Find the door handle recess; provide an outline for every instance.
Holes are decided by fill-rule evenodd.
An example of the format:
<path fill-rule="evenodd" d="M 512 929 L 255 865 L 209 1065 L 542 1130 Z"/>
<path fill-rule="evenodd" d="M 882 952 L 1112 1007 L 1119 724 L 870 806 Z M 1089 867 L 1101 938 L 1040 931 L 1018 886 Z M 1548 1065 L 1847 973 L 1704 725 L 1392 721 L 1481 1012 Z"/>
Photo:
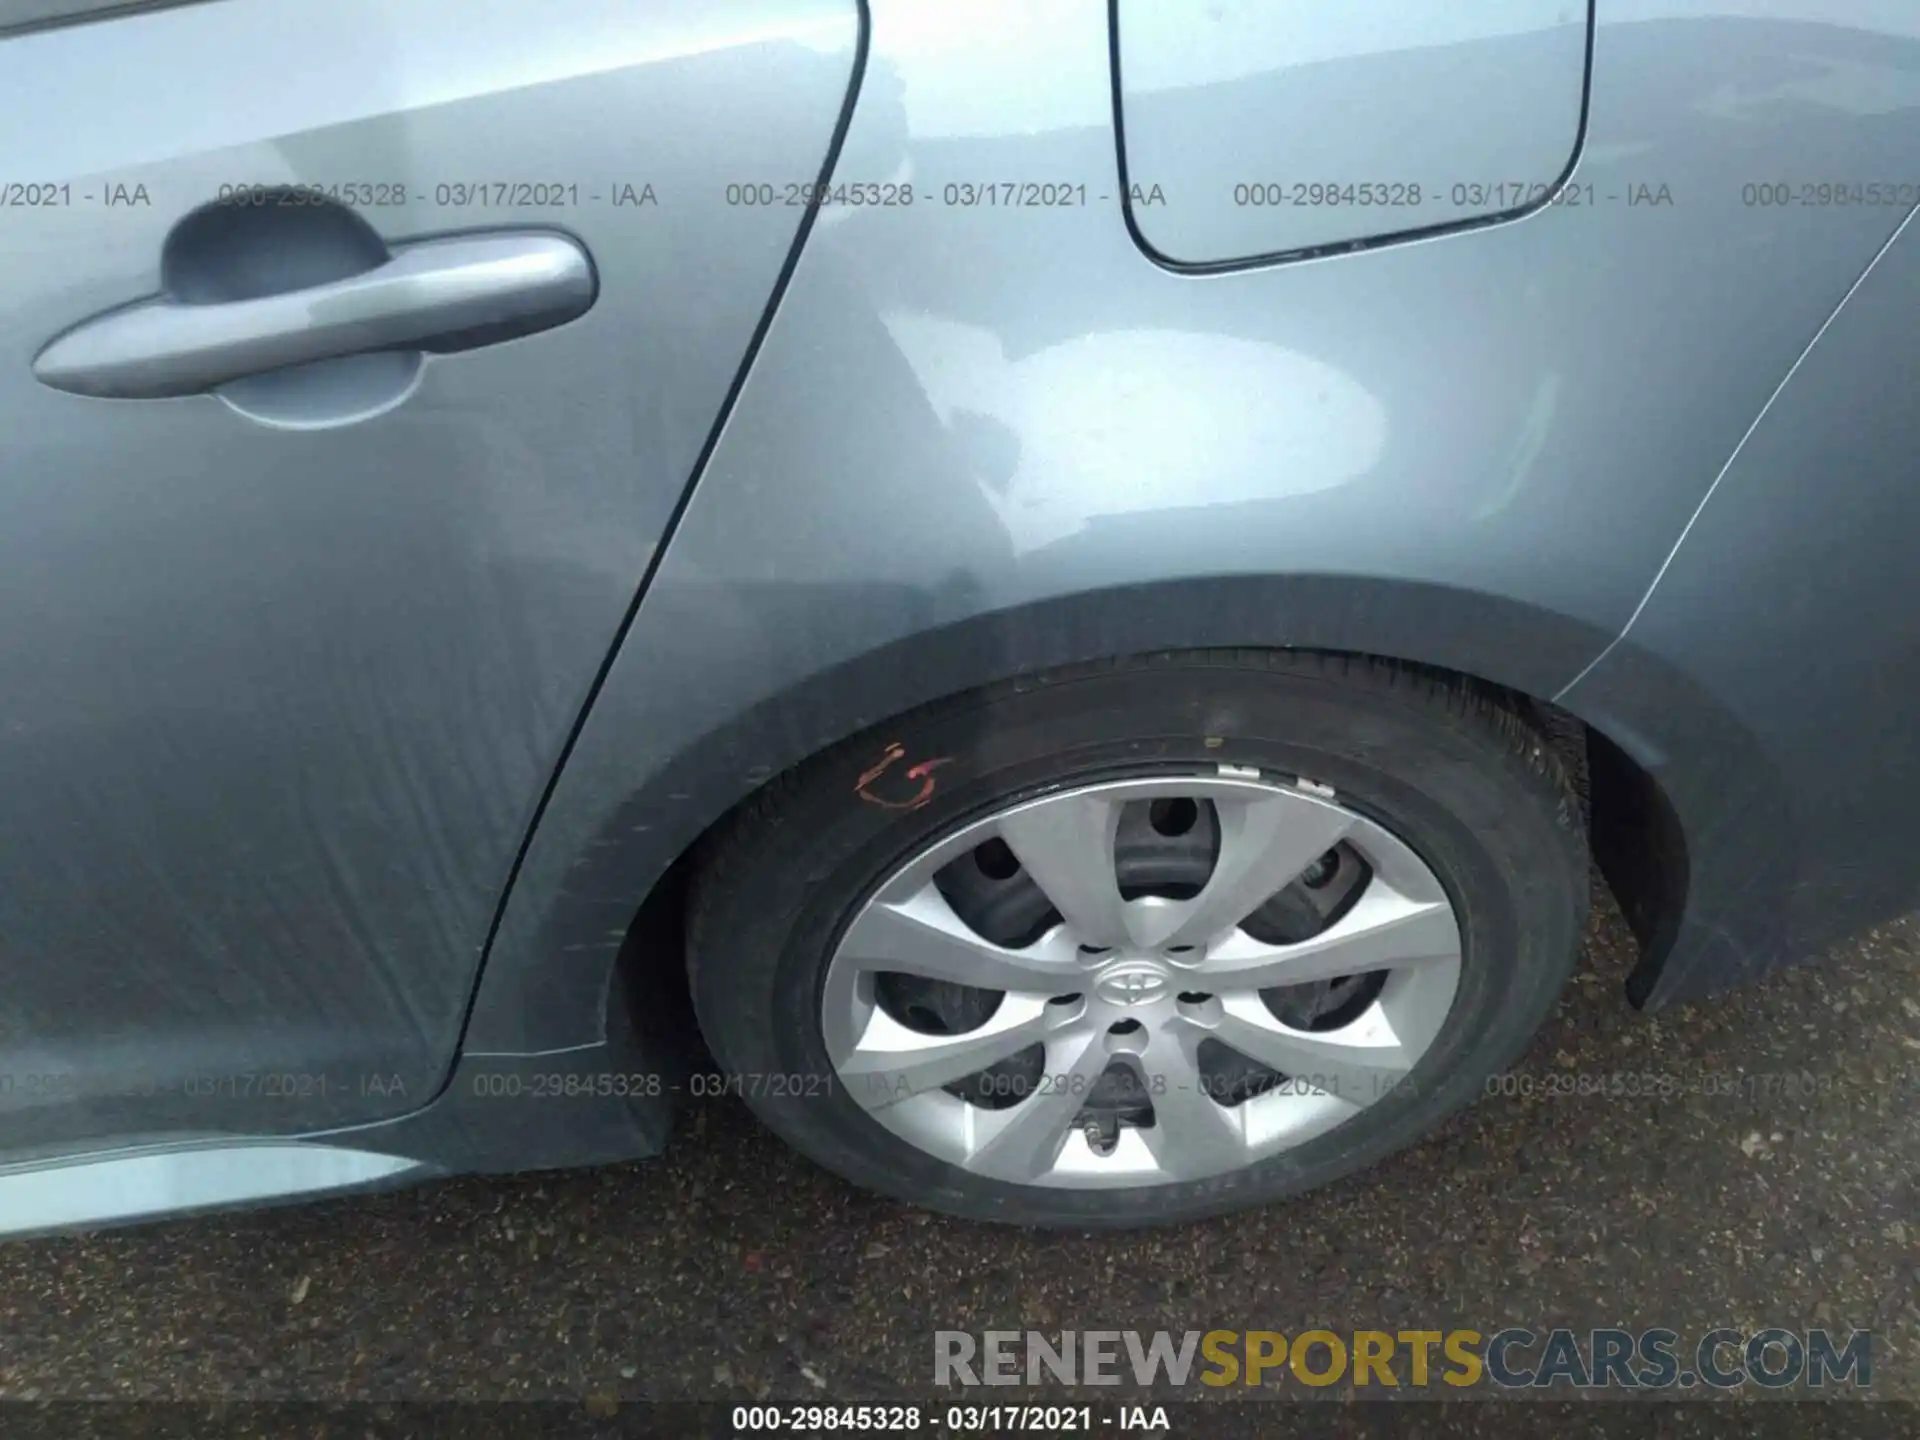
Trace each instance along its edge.
<path fill-rule="evenodd" d="M 596 275 L 587 253 L 568 236 L 543 232 L 454 237 L 399 247 L 388 261 L 358 275 L 312 287 L 246 300 L 198 304 L 162 297 L 115 310 L 83 323 L 47 344 L 32 364 L 37 379 L 61 391 L 106 398 L 159 398 L 196 394 L 250 375 L 374 350 L 455 348 L 523 335 L 564 323 L 590 309 L 597 292 Z"/>

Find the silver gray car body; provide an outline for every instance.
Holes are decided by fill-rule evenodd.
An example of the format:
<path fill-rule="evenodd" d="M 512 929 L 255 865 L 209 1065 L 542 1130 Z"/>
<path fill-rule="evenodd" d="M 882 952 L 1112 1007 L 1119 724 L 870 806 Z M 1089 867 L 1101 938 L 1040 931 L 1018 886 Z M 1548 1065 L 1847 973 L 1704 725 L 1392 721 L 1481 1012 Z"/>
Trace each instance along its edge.
<path fill-rule="evenodd" d="M 0 858 L 0 1230 L 32 1230 L 442 1173 L 623 1159 L 663 1143 L 669 1102 L 653 1043 L 624 1000 L 633 973 L 679 960 L 632 941 L 634 915 L 718 817 L 803 757 L 917 704 L 1040 667 L 1164 648 L 1291 645 L 1388 656 L 1483 677 L 1592 727 L 1594 841 L 1646 949 L 1631 995 L 1656 1007 L 1746 979 L 1912 904 L 1920 887 L 1913 563 L 1920 279 L 1920 10 L 1894 0 L 1505 0 L 1479 8 L 1374 0 L 1322 21 L 1232 0 L 644 0 L 219 0 L 132 8 L 33 0 L 0 11 Z M 50 346 L 127 307 L 243 279 L 257 296 L 307 286 L 363 233 L 326 230 L 347 209 L 393 254 L 452 237 L 556 235 L 592 258 L 591 308 L 533 333 L 418 336 L 193 394 L 59 386 Z"/>

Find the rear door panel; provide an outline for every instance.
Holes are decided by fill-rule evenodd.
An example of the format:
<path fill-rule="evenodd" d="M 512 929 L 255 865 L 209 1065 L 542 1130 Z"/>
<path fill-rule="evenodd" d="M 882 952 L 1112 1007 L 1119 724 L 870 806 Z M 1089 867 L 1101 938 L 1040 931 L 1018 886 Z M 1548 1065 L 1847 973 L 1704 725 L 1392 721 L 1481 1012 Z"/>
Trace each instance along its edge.
<path fill-rule="evenodd" d="M 853 74 L 860 18 L 853 0 L 216 0 L 0 38 L 0 633 L 0 1147 L 13 1150 L 170 1133 L 284 1132 L 398 1114 L 427 1100 L 450 1065 L 495 907 L 537 802 L 737 375 L 801 228 L 802 205 L 740 206 L 737 185 L 808 177 L 823 167 Z M 316 430 L 261 424 L 209 395 L 155 401 L 86 399 L 37 384 L 30 367 L 42 345 L 77 322 L 160 291 L 162 246 L 183 216 L 248 186 L 296 186 L 354 210 L 387 242 L 525 226 L 562 230 L 591 251 L 600 287 L 593 309 L 563 328 L 427 361 L 414 391 L 385 414 Z"/>

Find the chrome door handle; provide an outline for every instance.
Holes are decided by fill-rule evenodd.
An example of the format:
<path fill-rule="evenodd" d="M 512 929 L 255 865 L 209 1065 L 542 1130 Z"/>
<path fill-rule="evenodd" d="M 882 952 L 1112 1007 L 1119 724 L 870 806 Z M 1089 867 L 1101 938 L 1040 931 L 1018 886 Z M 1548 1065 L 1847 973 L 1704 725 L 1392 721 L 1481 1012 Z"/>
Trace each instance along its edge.
<path fill-rule="evenodd" d="M 399 248 L 387 262 L 361 274 L 315 287 L 240 301 L 195 304 L 159 297 L 88 320 L 49 343 L 32 363 L 35 376 L 50 387 L 82 395 L 112 398 L 158 398 L 199 393 L 244 376 L 367 351 L 450 346 L 474 337 L 509 338 L 566 322 L 590 308 L 598 287 L 591 260 L 577 242 L 559 234 L 523 232 L 431 240 Z"/>

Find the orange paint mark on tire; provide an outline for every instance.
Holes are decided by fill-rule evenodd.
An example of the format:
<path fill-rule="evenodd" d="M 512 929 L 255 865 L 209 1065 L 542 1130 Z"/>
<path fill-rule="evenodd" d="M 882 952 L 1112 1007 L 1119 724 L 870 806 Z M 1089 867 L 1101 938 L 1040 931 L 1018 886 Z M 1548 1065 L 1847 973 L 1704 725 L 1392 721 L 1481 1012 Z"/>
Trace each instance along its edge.
<path fill-rule="evenodd" d="M 906 779 L 920 782 L 917 791 L 909 797 L 895 799 L 876 793 L 873 787 L 891 768 L 906 757 L 905 748 L 897 742 L 888 742 L 879 761 L 860 776 L 855 788 L 860 798 L 883 809 L 909 811 L 922 807 L 933 797 L 937 783 L 932 772 L 951 761 L 952 757 L 939 757 L 914 764 L 903 772 Z"/>

